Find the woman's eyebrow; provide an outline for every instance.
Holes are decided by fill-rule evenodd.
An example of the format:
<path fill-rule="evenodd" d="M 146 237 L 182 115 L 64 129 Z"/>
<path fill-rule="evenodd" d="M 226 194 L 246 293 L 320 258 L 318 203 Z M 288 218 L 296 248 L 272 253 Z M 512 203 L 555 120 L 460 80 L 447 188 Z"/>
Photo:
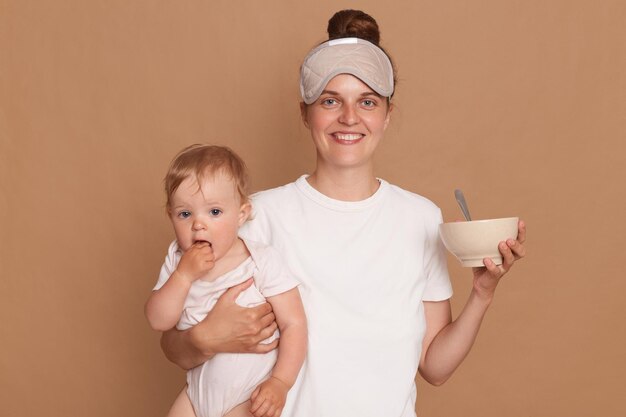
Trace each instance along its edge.
<path fill-rule="evenodd" d="M 375 96 L 379 97 L 381 96 L 377 93 L 373 91 L 366 91 L 362 93 L 359 95 L 363 97 L 366 96 Z M 339 92 L 331 90 L 323 90 L 320 95 L 326 94 L 333 95 L 339 95 Z"/>

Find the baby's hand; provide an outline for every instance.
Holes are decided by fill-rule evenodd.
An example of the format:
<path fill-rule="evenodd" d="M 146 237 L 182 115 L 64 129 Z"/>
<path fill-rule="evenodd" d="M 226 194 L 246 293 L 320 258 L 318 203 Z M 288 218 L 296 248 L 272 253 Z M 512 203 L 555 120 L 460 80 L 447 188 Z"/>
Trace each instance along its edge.
<path fill-rule="evenodd" d="M 181 277 L 192 282 L 200 278 L 209 272 L 214 266 L 214 256 L 212 248 L 210 244 L 206 242 L 193 244 L 182 256 L 178 265 L 176 271 Z"/>
<path fill-rule="evenodd" d="M 279 417 L 285 404 L 286 397 L 290 387 L 284 382 L 274 377 L 270 377 L 256 388 L 251 397 L 251 405 L 250 412 L 256 417 Z"/>

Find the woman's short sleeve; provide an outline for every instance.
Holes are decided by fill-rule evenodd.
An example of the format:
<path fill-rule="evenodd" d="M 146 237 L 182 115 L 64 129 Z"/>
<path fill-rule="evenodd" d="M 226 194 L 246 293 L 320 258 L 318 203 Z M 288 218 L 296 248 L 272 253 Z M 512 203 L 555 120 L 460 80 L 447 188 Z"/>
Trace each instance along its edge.
<path fill-rule="evenodd" d="M 424 270 L 427 281 L 427 284 L 423 296 L 423 301 L 440 301 L 448 299 L 452 296 L 452 288 L 447 267 L 447 262 L 445 248 L 439 236 L 438 229 L 443 220 L 441 210 L 437 209 L 436 216 L 426 226 L 426 237 L 424 256 Z"/>

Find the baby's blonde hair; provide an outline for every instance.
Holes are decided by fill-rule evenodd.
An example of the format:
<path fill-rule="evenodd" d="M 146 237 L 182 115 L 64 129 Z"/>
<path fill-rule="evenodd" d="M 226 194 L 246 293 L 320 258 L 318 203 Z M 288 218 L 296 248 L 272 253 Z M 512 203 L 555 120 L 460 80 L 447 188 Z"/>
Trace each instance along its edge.
<path fill-rule="evenodd" d="M 167 198 L 166 209 L 170 211 L 172 196 L 183 181 L 192 175 L 197 180 L 199 189 L 202 181 L 207 176 L 214 175 L 219 172 L 228 176 L 234 181 L 242 204 L 248 203 L 248 175 L 247 168 L 243 160 L 233 151 L 229 147 L 203 144 L 195 144 L 185 148 L 177 154 L 171 163 L 164 180 L 165 190 Z"/>

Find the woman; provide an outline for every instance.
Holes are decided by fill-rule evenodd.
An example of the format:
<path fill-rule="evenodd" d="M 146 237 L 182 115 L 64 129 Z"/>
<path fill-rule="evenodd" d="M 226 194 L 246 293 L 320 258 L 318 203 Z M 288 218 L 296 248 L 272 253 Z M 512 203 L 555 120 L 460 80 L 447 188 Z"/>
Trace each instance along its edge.
<path fill-rule="evenodd" d="M 379 33 L 375 20 L 363 12 L 348 10 L 336 13 L 328 23 L 329 41 L 313 49 L 305 59 L 301 70 L 302 118 L 311 135 L 317 151 L 316 170 L 295 182 L 254 196 L 255 217 L 244 232 L 246 237 L 271 244 L 283 253 L 302 285 L 300 289 L 309 323 L 309 355 L 284 409 L 283 416 L 414 416 L 416 393 L 414 377 L 417 370 L 430 383 L 438 385 L 446 381 L 469 352 L 500 279 L 524 253 L 525 227 L 520 221 L 518 239 L 499 244 L 505 262 L 499 267 L 486 258 L 484 268 L 474 268 L 474 287 L 462 313 L 452 322 L 449 298 L 452 294 L 443 251 L 436 231 L 441 220 L 440 210 L 427 199 L 392 185 L 374 175 L 373 155 L 390 121 L 394 83 L 394 68 L 387 54 L 378 47 Z M 197 365 L 220 352 L 264 352 L 275 347 L 258 344 L 275 331 L 274 317 L 268 304 L 246 310 L 233 304 L 244 285 L 227 292 L 204 322 L 187 332 L 168 331 L 162 339 L 162 346 L 169 359 L 186 369 Z M 257 410 L 255 416 L 280 414 L 280 410 Z"/>

